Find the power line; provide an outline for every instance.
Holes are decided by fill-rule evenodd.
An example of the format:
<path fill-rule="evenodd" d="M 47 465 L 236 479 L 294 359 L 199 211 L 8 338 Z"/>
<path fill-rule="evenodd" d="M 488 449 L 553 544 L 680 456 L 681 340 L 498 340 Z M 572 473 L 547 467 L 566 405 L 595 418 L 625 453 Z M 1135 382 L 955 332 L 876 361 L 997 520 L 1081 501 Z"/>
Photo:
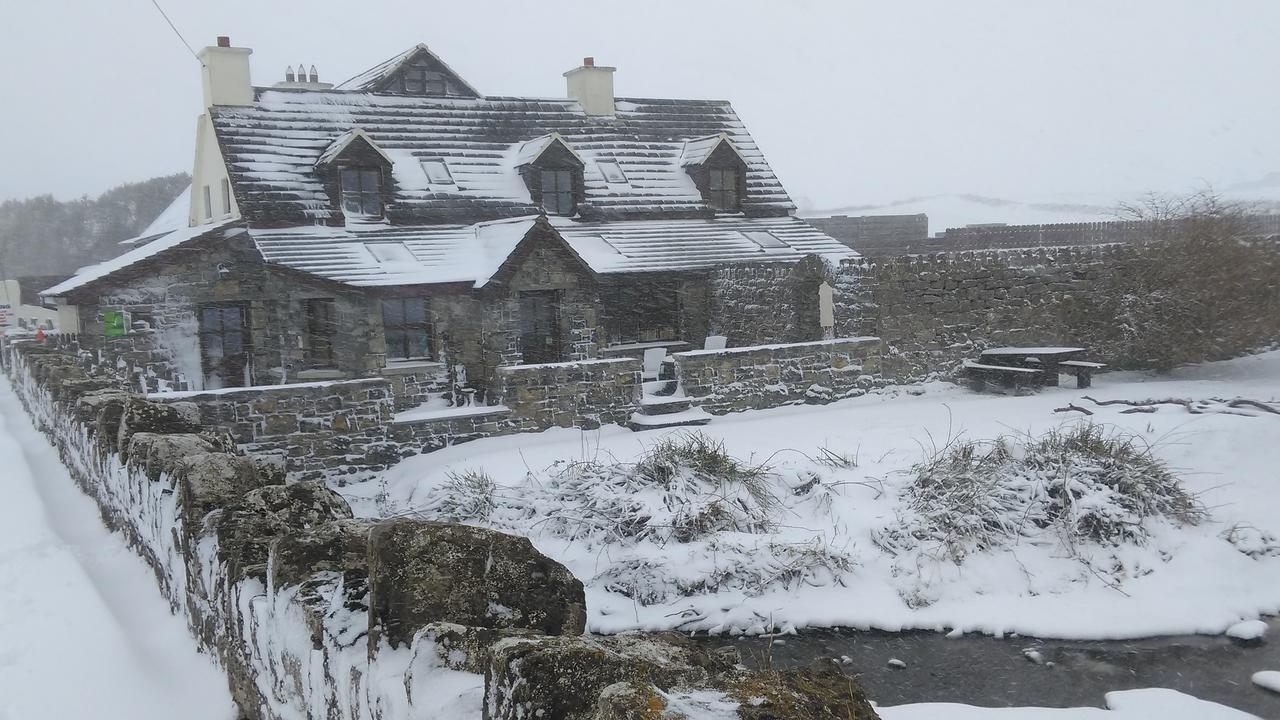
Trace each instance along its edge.
<path fill-rule="evenodd" d="M 177 28 L 156 0 L 151 0 L 151 2 L 183 44 L 194 58 L 200 59 L 192 47 L 185 39 Z"/>

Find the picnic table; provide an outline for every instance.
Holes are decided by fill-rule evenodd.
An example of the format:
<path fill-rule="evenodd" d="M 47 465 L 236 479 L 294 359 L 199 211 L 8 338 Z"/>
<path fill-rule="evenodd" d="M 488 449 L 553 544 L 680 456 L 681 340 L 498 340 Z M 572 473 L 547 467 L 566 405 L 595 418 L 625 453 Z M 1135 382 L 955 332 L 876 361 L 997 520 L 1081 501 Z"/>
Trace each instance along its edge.
<path fill-rule="evenodd" d="M 979 360 L 964 363 L 966 372 L 974 382 L 975 389 L 981 390 L 987 382 L 993 381 L 1005 386 L 1015 388 L 1050 386 L 1055 387 L 1059 385 L 1059 374 L 1075 375 L 1078 388 L 1090 388 L 1092 373 L 1106 366 L 1101 363 L 1091 362 L 1080 359 L 1087 349 L 1076 347 L 1001 347 L 988 349 L 982 352 Z"/>

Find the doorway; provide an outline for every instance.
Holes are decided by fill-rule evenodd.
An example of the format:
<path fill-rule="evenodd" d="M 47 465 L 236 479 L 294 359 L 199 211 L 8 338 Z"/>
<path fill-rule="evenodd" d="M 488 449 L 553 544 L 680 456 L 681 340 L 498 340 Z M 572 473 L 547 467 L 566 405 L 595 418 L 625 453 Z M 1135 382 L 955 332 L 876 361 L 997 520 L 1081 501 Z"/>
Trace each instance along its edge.
<path fill-rule="evenodd" d="M 519 294 L 520 310 L 520 346 L 525 364 L 561 362 L 563 359 L 563 343 L 560 320 L 561 294 L 556 290 L 522 292 Z"/>
<path fill-rule="evenodd" d="M 200 308 L 199 329 L 201 355 L 204 378 L 204 389 L 209 390 L 227 387 L 242 387 L 250 384 L 249 339 L 246 308 L 241 304 L 204 305 Z"/>

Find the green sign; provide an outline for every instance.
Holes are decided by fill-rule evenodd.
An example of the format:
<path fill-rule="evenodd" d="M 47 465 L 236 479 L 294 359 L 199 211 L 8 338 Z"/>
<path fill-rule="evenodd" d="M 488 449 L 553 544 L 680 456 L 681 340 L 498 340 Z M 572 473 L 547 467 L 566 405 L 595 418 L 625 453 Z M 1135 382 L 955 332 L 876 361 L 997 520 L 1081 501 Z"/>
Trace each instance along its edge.
<path fill-rule="evenodd" d="M 125 311 L 107 311 L 103 313 L 104 321 L 104 335 L 108 337 L 125 336 L 127 329 L 127 319 Z"/>

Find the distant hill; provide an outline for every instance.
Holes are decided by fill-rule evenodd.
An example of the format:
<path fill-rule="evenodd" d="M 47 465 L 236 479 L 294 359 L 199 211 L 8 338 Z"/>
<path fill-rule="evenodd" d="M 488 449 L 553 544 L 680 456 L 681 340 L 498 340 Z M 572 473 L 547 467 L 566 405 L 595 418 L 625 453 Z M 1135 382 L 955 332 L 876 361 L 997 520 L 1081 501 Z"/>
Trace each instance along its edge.
<path fill-rule="evenodd" d="M 188 186 L 190 179 L 185 172 L 117 186 L 95 198 L 84 197 L 62 202 L 49 195 L 0 202 L 0 277 L 13 278 L 31 275 L 55 276 L 72 274 L 77 268 L 121 254 L 120 241 L 136 236 L 170 205 L 178 194 Z"/>

